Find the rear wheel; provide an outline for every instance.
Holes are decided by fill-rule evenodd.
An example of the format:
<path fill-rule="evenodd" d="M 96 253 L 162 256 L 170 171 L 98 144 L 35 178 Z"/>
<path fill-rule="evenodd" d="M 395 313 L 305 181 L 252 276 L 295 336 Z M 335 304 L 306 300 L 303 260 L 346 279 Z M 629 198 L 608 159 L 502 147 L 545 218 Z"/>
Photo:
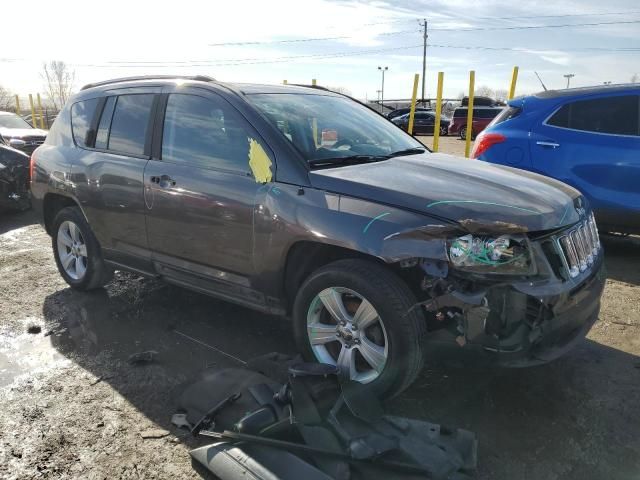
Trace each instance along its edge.
<path fill-rule="evenodd" d="M 448 133 L 448 128 L 445 126 L 440 126 L 440 136 L 446 136 Z"/>
<path fill-rule="evenodd" d="M 294 306 L 294 329 L 297 345 L 307 360 L 337 365 L 343 378 L 359 382 L 379 396 L 391 397 L 401 392 L 416 378 L 423 364 L 423 348 L 425 321 L 420 309 L 411 309 L 416 302 L 412 293 L 400 278 L 385 268 L 372 262 L 352 259 L 334 262 L 312 273 L 299 289 Z"/>
<path fill-rule="evenodd" d="M 113 272 L 104 263 L 99 245 L 83 215 L 78 207 L 65 207 L 54 218 L 52 233 L 52 243 L 56 264 L 61 275 L 70 286 L 79 290 L 89 290 L 101 287 L 111 279 Z"/>

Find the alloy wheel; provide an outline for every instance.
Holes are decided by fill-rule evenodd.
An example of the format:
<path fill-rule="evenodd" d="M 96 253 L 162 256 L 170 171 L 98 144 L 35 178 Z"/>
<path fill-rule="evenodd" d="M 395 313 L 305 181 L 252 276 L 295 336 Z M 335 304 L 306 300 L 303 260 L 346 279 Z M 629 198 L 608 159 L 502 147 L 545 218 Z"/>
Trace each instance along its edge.
<path fill-rule="evenodd" d="M 61 223 L 58 230 L 57 243 L 58 256 L 63 269 L 68 276 L 74 280 L 82 280 L 86 273 L 88 262 L 86 242 L 78 226 L 73 222 L 68 220 Z"/>
<path fill-rule="evenodd" d="M 354 291 L 343 287 L 331 287 L 323 290 L 313 298 L 307 316 L 307 334 L 312 351 L 319 362 L 338 366 L 341 377 L 362 383 L 368 383 L 378 378 L 386 365 L 389 353 L 389 345 L 387 333 L 382 320 L 373 306 L 366 298 Z"/>

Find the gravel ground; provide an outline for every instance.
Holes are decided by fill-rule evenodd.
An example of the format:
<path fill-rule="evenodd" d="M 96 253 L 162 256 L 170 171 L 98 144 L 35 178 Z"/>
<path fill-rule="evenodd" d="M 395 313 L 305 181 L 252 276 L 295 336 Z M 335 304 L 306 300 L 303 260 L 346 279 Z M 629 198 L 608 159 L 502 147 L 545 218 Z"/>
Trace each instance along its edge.
<path fill-rule="evenodd" d="M 50 478 L 104 479 L 109 478 L 201 478 L 202 473 L 193 469 L 188 452 L 195 441 L 169 424 L 181 390 L 208 367 L 235 366 L 233 360 L 187 338 L 184 334 L 243 359 L 271 351 L 294 352 L 289 322 L 129 274 L 118 273 L 106 289 L 85 295 L 70 290 L 56 271 L 49 239 L 30 213 L 0 216 L 0 478 L 15 479 Z M 479 479 L 640 479 L 640 259 L 640 238 L 606 238 L 605 243 L 608 279 L 600 318 L 584 343 L 562 359 L 546 366 L 517 370 L 489 368 L 456 352 L 429 360 L 418 382 L 387 406 L 390 412 L 472 430 L 479 435 Z M 132 353 L 157 350 L 157 362 L 134 367 L 126 361 Z M 29 327 L 40 333 L 28 334 Z"/>

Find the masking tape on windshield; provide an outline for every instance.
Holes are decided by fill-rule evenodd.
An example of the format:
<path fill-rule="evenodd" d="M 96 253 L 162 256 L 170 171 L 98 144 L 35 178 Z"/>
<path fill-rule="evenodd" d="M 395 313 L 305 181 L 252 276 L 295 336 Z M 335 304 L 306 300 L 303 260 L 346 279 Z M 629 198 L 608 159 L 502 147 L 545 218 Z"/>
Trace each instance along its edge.
<path fill-rule="evenodd" d="M 272 173 L 271 168 L 272 162 L 263 148 L 255 139 L 250 139 L 249 158 L 249 165 L 257 183 L 263 183 L 270 182 L 272 178 Z"/>

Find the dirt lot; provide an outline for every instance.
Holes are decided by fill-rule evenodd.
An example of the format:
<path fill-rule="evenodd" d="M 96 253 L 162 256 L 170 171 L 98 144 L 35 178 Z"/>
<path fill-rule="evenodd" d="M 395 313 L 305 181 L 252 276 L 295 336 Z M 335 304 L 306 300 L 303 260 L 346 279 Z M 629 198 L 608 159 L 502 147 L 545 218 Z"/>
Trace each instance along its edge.
<path fill-rule="evenodd" d="M 461 156 L 464 156 L 465 148 L 465 142 L 456 136 L 445 136 L 439 138 L 439 151 L 445 153 Z M 433 145 L 433 136 L 418 136 L 418 140 L 431 149 Z M 473 147 L 473 141 L 471 145 Z"/>
<path fill-rule="evenodd" d="M 293 352 L 291 329 L 286 320 L 270 317 L 170 286 L 120 272 L 107 288 L 87 295 L 71 291 L 57 274 L 49 240 L 32 213 L 0 216 L 0 477 L 9 479 L 54 478 L 201 478 L 191 465 L 188 451 L 195 442 L 169 424 L 182 388 L 208 367 L 235 366 L 233 361 L 205 345 L 217 346 L 242 359 L 272 351 Z M 605 244 L 609 277 L 600 318 L 584 343 L 567 356 L 547 366 L 518 370 L 490 368 L 454 352 L 437 360 L 432 353 L 419 381 L 387 407 L 394 413 L 470 429 L 479 435 L 479 479 L 638 479 L 640 473 L 640 238 L 607 238 Z M 158 351 L 158 362 L 144 366 L 131 366 L 127 361 L 130 354 L 147 350 Z M 161 438 L 143 439 L 143 432 L 159 429 Z M 41 326 L 41 333 L 26 333 L 29 326 Z M 456 147 L 461 141 L 445 138 Z M 198 344 L 183 335 L 197 338 Z"/>

